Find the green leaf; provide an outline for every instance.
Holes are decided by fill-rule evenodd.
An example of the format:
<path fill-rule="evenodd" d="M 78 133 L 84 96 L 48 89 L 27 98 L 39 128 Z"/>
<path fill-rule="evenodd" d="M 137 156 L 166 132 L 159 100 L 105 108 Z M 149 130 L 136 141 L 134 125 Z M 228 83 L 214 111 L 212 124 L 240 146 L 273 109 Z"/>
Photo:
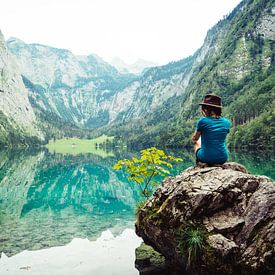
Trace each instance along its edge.
<path fill-rule="evenodd" d="M 129 159 L 119 160 L 113 167 L 114 170 L 118 170 L 124 168 L 130 175 L 127 179 L 133 181 L 141 187 L 141 194 L 147 198 L 152 194 L 152 187 L 157 185 L 160 183 L 155 180 L 156 176 L 161 176 L 163 177 L 170 174 L 170 172 L 167 168 L 173 168 L 171 162 L 177 162 L 183 160 L 180 158 L 176 158 L 172 156 L 166 155 L 164 151 L 160 150 L 155 147 L 151 147 L 140 151 L 141 157 L 133 157 L 130 161 Z M 140 185 L 146 182 L 146 184 Z"/>

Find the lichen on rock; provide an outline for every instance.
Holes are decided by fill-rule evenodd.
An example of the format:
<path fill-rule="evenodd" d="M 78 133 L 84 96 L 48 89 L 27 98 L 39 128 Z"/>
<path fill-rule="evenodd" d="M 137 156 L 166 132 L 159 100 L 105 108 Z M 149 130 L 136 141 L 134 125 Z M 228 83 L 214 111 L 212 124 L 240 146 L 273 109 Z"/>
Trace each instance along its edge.
<path fill-rule="evenodd" d="M 165 259 L 161 254 L 157 252 L 150 246 L 143 243 L 137 248 L 136 249 L 136 257 L 135 264 L 138 268 L 140 272 L 141 275 L 151 275 L 156 274 L 168 275 L 168 267 L 166 264 Z"/>
<path fill-rule="evenodd" d="M 275 185 L 272 180 L 264 176 L 255 176 L 248 173 L 244 167 L 236 163 L 227 163 L 227 164 L 211 167 L 193 167 L 187 169 L 177 176 L 166 179 L 140 211 L 137 218 L 136 229 L 137 234 L 142 237 L 145 243 L 150 245 L 174 265 L 187 272 L 186 274 L 219 274 L 223 273 L 228 274 L 273 274 L 275 267 L 275 225 L 274 221 L 275 213 Z M 197 247 L 197 256 L 192 265 L 188 267 L 187 263 L 191 248 L 186 244 L 180 246 L 180 242 L 187 242 L 181 237 L 188 228 L 194 228 L 199 232 L 206 232 L 206 237 L 204 243 Z M 185 250 L 179 248 L 185 246 Z"/>

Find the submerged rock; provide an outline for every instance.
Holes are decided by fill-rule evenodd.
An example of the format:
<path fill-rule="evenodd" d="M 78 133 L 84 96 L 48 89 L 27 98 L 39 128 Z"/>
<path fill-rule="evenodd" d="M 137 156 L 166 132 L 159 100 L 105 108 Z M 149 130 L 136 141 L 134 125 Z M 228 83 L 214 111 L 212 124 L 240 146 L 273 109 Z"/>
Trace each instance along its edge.
<path fill-rule="evenodd" d="M 217 167 L 201 167 L 189 168 L 176 177 L 166 179 L 156 191 L 152 197 L 139 212 L 136 227 L 137 234 L 142 237 L 145 243 L 150 245 L 157 251 L 161 253 L 172 266 L 176 266 L 179 271 L 174 269 L 173 274 L 235 274 L 275 274 L 275 225 L 274 221 L 275 213 L 275 184 L 267 177 L 248 174 L 244 167 L 235 163 L 228 163 Z"/>

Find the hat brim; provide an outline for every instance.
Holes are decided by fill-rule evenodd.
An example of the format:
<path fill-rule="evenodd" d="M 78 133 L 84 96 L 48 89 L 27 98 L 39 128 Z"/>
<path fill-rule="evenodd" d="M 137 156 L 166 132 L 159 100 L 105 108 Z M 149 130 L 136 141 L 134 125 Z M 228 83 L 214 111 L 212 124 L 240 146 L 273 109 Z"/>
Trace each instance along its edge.
<path fill-rule="evenodd" d="M 212 107 L 221 108 L 222 110 L 222 106 L 218 105 L 211 104 L 203 103 L 199 103 L 199 105 L 212 106 Z"/>

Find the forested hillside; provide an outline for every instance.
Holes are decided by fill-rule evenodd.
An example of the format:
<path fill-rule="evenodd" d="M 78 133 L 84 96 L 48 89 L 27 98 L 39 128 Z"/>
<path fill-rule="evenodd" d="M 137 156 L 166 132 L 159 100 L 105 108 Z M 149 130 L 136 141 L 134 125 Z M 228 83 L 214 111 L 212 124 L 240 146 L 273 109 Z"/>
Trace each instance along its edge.
<path fill-rule="evenodd" d="M 274 16 L 275 10 L 273 1 L 266 0 L 262 1 L 245 1 L 237 8 L 224 20 L 218 23 L 217 28 L 226 29 L 227 31 L 219 46 L 219 52 L 203 62 L 194 75 L 186 92 L 186 97 L 183 102 L 183 106 L 190 104 L 190 108 L 183 108 L 181 114 L 185 119 L 195 117 L 198 111 L 197 104 L 202 99 L 202 95 L 211 90 L 222 97 L 225 106 L 224 115 L 230 118 L 233 124 L 233 128 L 229 137 L 229 145 L 234 146 L 246 146 L 250 145 L 265 146 L 274 144 L 274 134 L 275 80 L 274 68 L 275 54 L 274 48 L 275 30 Z"/>
<path fill-rule="evenodd" d="M 0 57 L 4 60 L 0 77 L 0 97 L 3 103 L 0 108 L 0 120 L 2 144 L 21 142 L 25 143 L 25 136 L 34 138 L 41 142 L 45 142 L 49 139 L 67 136 L 90 137 L 103 134 L 113 135 L 127 142 L 129 146 L 140 148 L 152 145 L 167 146 L 182 146 L 191 145 L 190 137 L 195 128 L 195 122 L 200 116 L 199 104 L 207 93 L 211 92 L 221 96 L 223 101 L 223 115 L 232 120 L 232 128 L 228 140 L 230 147 L 240 147 L 251 146 L 259 148 L 274 147 L 275 124 L 275 75 L 274 71 L 275 55 L 274 47 L 275 35 L 275 6 L 272 0 L 243 0 L 231 13 L 209 30 L 202 46 L 192 56 L 160 66 L 147 69 L 140 75 L 123 74 L 96 55 L 78 56 L 67 50 L 36 44 L 27 44 L 20 40 L 13 38 L 8 40 L 7 45 L 2 41 L 0 46 Z"/>
<path fill-rule="evenodd" d="M 145 120 L 131 122 L 130 126 L 122 125 L 122 135 L 128 135 L 129 142 L 134 146 L 151 144 L 155 143 L 163 145 L 174 146 L 190 145 L 190 137 L 195 128 L 195 121 L 200 115 L 200 109 L 198 105 L 202 100 L 205 94 L 212 92 L 222 97 L 224 106 L 223 115 L 231 119 L 233 125 L 228 141 L 230 146 L 235 147 L 253 146 L 262 147 L 274 147 L 275 124 L 275 75 L 274 71 L 275 53 L 274 49 L 275 29 L 275 11 L 274 2 L 270 0 L 250 0 L 241 2 L 232 13 L 222 20 L 208 32 L 203 46 L 195 55 L 209 50 L 200 63 L 195 64 L 187 87 L 181 96 L 172 98 L 164 103 L 157 111 L 147 116 Z"/>

